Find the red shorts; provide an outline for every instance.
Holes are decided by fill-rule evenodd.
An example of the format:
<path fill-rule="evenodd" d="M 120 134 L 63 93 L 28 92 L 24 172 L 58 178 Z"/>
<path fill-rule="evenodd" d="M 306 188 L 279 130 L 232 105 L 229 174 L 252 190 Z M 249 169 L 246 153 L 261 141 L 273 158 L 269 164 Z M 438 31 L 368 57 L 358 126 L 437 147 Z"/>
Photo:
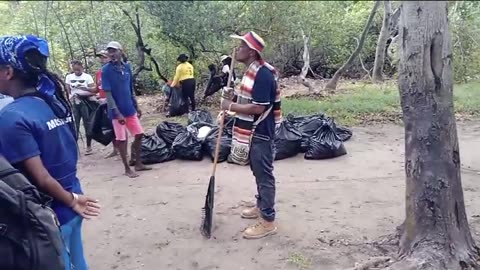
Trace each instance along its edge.
<path fill-rule="evenodd" d="M 117 119 L 113 119 L 112 121 L 115 134 L 117 142 L 118 141 L 126 141 L 127 137 L 127 130 L 133 136 L 140 135 L 138 134 L 143 134 L 144 132 L 139 119 L 137 116 L 138 115 L 134 115 L 129 117 L 125 117 L 125 123 L 124 125 L 120 124 L 118 120 Z"/>

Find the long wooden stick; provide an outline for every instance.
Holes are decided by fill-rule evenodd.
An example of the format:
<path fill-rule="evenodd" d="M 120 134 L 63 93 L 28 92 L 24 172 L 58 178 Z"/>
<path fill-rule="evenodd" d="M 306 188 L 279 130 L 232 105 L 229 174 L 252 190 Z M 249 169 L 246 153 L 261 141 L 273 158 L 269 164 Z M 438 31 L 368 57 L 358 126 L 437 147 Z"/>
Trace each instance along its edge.
<path fill-rule="evenodd" d="M 219 151 L 221 140 L 221 138 L 224 126 L 224 120 L 226 112 L 225 110 L 222 110 L 220 119 L 218 137 L 217 137 L 215 149 L 214 154 L 214 159 L 213 163 L 212 176 L 216 175 L 215 174 L 218 161 Z M 232 54 L 232 60 L 231 64 L 226 88 L 227 87 L 228 89 L 231 85 L 231 81 L 233 76 L 235 61 L 235 49 L 234 47 Z"/>

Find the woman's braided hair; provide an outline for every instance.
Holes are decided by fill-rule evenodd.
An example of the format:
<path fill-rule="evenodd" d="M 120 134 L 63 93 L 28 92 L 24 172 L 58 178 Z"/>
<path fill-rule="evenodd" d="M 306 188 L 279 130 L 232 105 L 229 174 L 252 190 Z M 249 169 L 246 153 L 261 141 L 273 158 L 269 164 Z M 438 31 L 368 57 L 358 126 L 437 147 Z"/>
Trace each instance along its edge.
<path fill-rule="evenodd" d="M 54 83 L 55 89 L 53 98 L 39 93 L 35 95 L 45 100 L 56 116 L 61 119 L 72 118 L 69 123 L 75 138 L 76 139 L 77 134 L 74 121 L 72 114 L 72 106 L 67 96 L 66 86 L 61 78 L 56 74 L 48 70 L 47 65 L 47 58 L 34 48 L 25 52 L 25 57 L 31 68 L 29 72 L 24 72 L 16 70 L 14 72 L 14 76 L 21 81 L 28 87 L 33 87 L 35 88 L 38 83 L 39 78 L 39 74 L 44 74 L 50 78 Z"/>

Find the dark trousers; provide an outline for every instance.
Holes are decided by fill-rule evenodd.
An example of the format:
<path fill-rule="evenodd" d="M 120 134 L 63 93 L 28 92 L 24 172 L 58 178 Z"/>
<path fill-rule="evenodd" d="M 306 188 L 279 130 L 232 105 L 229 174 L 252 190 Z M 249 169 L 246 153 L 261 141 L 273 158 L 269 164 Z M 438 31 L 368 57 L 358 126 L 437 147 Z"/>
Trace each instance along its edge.
<path fill-rule="evenodd" d="M 87 147 L 91 147 L 92 139 L 89 130 L 90 123 L 91 117 L 98 106 L 97 102 L 86 99 L 82 99 L 79 103 L 75 101 L 73 102 L 73 106 L 72 110 L 77 132 L 77 139 L 79 136 L 80 121 L 82 120 L 83 122 L 84 131 L 86 135 L 86 139 Z"/>
<path fill-rule="evenodd" d="M 274 148 L 273 140 L 265 136 L 259 135 L 254 135 L 251 144 L 249 156 L 250 158 L 250 167 L 256 179 L 257 189 L 257 193 L 256 197 L 257 201 L 257 206 L 260 210 L 263 219 L 270 222 L 275 221 L 275 208 L 274 210 L 276 188 L 275 187 L 275 178 L 273 174 Z"/>
<path fill-rule="evenodd" d="M 189 103 L 190 103 L 192 111 L 194 111 L 196 103 L 195 102 L 195 93 L 196 83 L 195 79 L 191 78 L 193 79 L 188 79 L 181 81 L 182 91 L 183 97 L 185 101 L 186 110 L 188 113 L 188 107 Z"/>

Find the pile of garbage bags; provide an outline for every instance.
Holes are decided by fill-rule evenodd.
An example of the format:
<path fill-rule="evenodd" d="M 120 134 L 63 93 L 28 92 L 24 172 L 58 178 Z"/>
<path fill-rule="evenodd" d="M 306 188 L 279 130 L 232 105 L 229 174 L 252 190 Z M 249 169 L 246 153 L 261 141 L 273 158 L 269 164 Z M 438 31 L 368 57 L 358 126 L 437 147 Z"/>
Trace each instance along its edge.
<path fill-rule="evenodd" d="M 204 110 L 199 110 L 188 113 L 188 123 L 186 127 L 178 123 L 164 121 L 158 125 L 154 134 L 143 137 L 141 159 L 148 164 L 165 162 L 175 159 L 199 161 L 206 155 L 213 161 L 219 129 L 209 112 Z M 344 127 L 336 126 L 334 120 L 322 114 L 317 114 L 306 116 L 300 116 L 288 115 L 281 124 L 277 125 L 274 143 L 275 147 L 275 160 L 281 160 L 295 156 L 300 153 L 304 153 L 304 159 L 315 160 L 335 158 L 346 154 L 347 152 L 343 143 L 351 138 L 352 131 Z M 219 153 L 219 163 L 227 160 L 231 150 L 233 118 L 226 117 L 221 139 Z"/>

